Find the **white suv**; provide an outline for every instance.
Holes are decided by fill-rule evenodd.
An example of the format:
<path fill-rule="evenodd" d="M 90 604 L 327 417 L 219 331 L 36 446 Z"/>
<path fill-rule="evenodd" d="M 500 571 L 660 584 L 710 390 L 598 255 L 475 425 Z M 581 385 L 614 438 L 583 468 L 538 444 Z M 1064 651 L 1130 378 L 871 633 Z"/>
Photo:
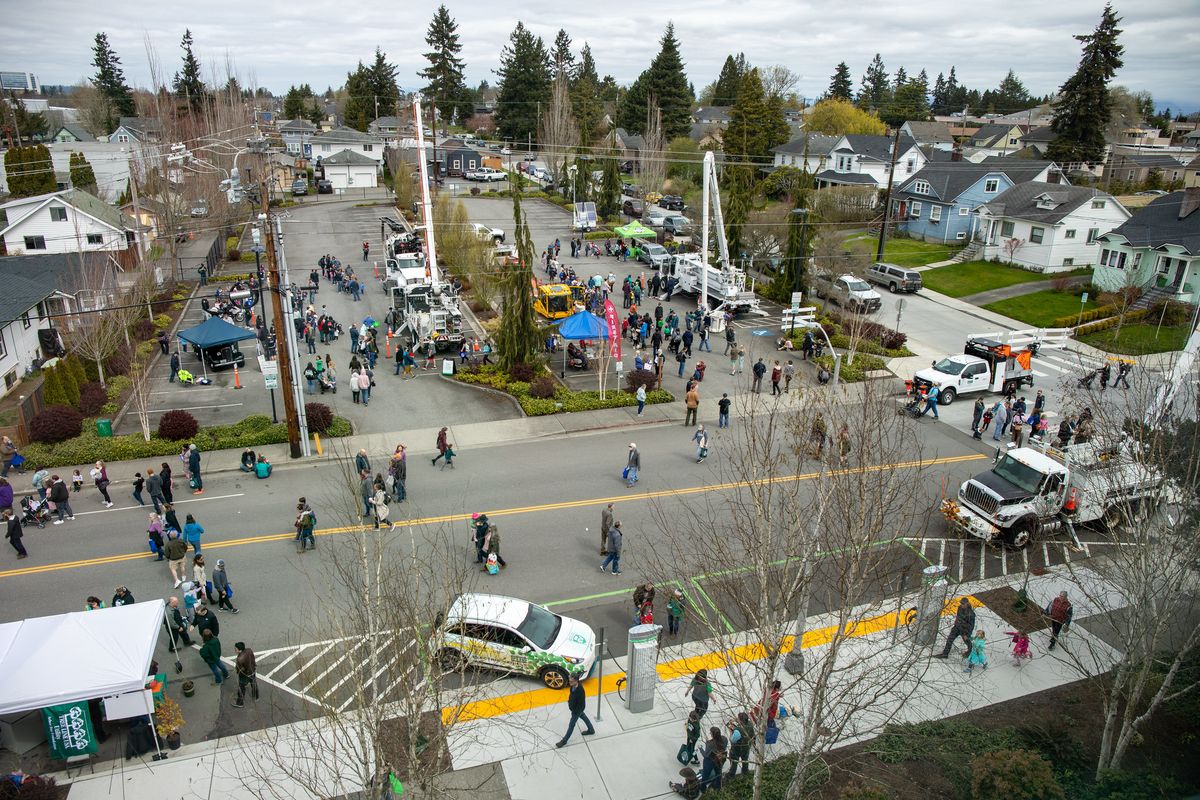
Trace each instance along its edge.
<path fill-rule="evenodd" d="M 882 298 L 866 281 L 853 275 L 847 274 L 835 277 L 825 273 L 816 273 L 813 280 L 814 292 L 820 297 L 826 297 L 846 309 L 856 312 L 870 313 L 880 310 L 882 303 Z"/>

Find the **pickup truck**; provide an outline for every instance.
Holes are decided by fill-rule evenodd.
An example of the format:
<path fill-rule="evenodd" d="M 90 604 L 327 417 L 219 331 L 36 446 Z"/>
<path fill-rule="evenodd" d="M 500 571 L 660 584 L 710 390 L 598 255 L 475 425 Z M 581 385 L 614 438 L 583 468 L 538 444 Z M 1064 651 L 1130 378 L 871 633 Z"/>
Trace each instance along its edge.
<path fill-rule="evenodd" d="M 508 176 L 505 172 L 488 167 L 483 167 L 473 171 L 466 173 L 467 180 L 488 182 L 505 180 Z"/>
<path fill-rule="evenodd" d="M 1032 359 L 1038 349 L 1035 344 L 1015 352 L 1009 345 L 988 339 L 969 337 L 966 342 L 963 354 L 950 355 L 932 364 L 930 368 L 919 371 L 914 376 L 914 383 L 918 389 L 927 390 L 930 385 L 939 387 L 938 405 L 950 405 L 958 395 L 989 391 L 1012 394 L 1023 385 L 1033 386 Z"/>
<path fill-rule="evenodd" d="M 882 298 L 866 281 L 853 275 L 847 274 L 835 277 L 826 273 L 815 273 L 813 281 L 814 291 L 818 297 L 827 298 L 833 302 L 853 312 L 873 313 L 881 308 Z"/>
<path fill-rule="evenodd" d="M 503 243 L 505 240 L 505 232 L 501 229 L 492 227 L 479 223 L 470 223 L 473 230 L 480 238 L 486 238 L 498 243 Z"/>

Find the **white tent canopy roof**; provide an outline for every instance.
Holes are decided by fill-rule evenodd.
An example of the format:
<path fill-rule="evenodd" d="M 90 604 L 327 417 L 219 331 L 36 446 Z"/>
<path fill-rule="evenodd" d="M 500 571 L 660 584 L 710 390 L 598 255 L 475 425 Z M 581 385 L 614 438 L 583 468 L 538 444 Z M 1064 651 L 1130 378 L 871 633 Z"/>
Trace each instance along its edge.
<path fill-rule="evenodd" d="M 24 712 L 53 705 L 109 696 L 144 688 L 163 618 L 164 600 L 29 619 L 0 625 L 0 708 L 0 715 Z"/>

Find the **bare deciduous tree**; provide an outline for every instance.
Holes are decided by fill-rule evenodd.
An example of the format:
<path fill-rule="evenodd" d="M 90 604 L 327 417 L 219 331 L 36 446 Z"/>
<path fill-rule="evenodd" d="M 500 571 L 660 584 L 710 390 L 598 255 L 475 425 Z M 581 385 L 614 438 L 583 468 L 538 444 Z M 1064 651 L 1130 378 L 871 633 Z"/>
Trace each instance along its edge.
<path fill-rule="evenodd" d="M 638 168 L 642 185 L 647 192 L 660 192 L 663 188 L 666 172 L 666 141 L 662 123 L 662 114 L 656 97 L 652 94 L 648 100 L 646 129 L 643 138 L 643 147 L 638 154 Z"/>
<path fill-rule="evenodd" d="M 561 73 L 554 81 L 549 106 L 540 123 L 538 133 L 540 145 L 546 156 L 548 170 L 555 185 L 559 184 L 565 173 L 565 164 L 573 158 L 575 149 L 579 143 L 579 130 L 573 114 L 568 81 L 565 73 Z"/>

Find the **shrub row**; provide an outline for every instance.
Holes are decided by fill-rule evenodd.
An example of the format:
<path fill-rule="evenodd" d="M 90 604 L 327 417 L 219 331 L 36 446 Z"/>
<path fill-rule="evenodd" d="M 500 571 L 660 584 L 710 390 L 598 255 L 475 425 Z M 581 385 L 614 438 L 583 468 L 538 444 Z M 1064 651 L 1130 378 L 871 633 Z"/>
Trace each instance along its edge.
<path fill-rule="evenodd" d="M 860 338 L 855 349 L 856 354 L 868 354 L 890 359 L 911 356 L 915 354 L 906 347 L 889 350 L 874 341 Z M 830 342 L 834 348 L 849 350 L 851 344 L 850 337 L 840 333 L 830 337 Z M 795 343 L 799 345 L 800 341 Z"/>
<path fill-rule="evenodd" d="M 1074 332 L 1074 336 L 1080 336 L 1116 327 L 1120 320 L 1120 316 L 1113 316 L 1106 319 L 1077 327 Z M 1149 315 L 1149 310 L 1145 309 L 1139 309 L 1125 314 L 1123 323 L 1127 324 L 1141 320 Z"/>
<path fill-rule="evenodd" d="M 234 273 L 232 274 L 224 274 L 216 276 L 211 276 L 207 279 L 209 283 L 219 283 L 243 281 L 248 281 L 252 276 L 248 273 Z"/>
<path fill-rule="evenodd" d="M 514 397 L 528 416 L 538 416 L 559 413 L 583 411 L 632 406 L 636 405 L 636 398 L 632 392 L 618 388 L 606 392 L 605 398 L 601 399 L 598 391 L 573 391 L 561 386 L 555 386 L 550 378 L 524 370 L 518 375 L 506 374 L 493 364 L 463 369 L 454 376 L 459 381 L 502 391 Z M 668 390 L 656 389 L 647 392 L 647 404 L 672 402 L 675 398 Z M 533 380 L 516 380 L 525 376 Z M 554 388 L 552 394 L 547 393 L 550 388 Z"/>
<path fill-rule="evenodd" d="M 1047 327 L 1055 328 L 1064 327 L 1074 327 L 1078 324 L 1081 324 L 1108 317 L 1119 312 L 1119 307 L 1110 304 L 1098 307 L 1089 311 L 1084 311 L 1081 317 L 1078 313 L 1055 318 Z"/>
<path fill-rule="evenodd" d="M 848 364 L 845 357 L 843 357 L 838 380 L 845 383 L 853 383 L 860 382 L 866 379 L 866 372 L 886 369 L 886 362 L 879 356 L 861 353 L 855 355 L 854 364 Z M 813 360 L 815 363 L 825 366 L 832 374 L 834 366 L 834 360 L 831 355 L 827 354 Z"/>
<path fill-rule="evenodd" d="M 153 435 L 147 443 L 140 434 L 109 437 L 99 437 L 90 425 L 78 435 L 55 444 L 32 443 L 21 449 L 31 467 L 55 468 L 88 463 L 100 459 L 112 462 L 166 456 L 178 453 L 180 448 L 179 442 Z M 198 431 L 192 440 L 203 451 L 250 447 L 288 442 L 286 423 L 273 424 L 267 415 L 252 415 L 235 424 L 206 427 Z M 353 430 L 351 423 L 342 417 L 334 417 L 324 435 L 331 437 L 349 436 Z"/>

